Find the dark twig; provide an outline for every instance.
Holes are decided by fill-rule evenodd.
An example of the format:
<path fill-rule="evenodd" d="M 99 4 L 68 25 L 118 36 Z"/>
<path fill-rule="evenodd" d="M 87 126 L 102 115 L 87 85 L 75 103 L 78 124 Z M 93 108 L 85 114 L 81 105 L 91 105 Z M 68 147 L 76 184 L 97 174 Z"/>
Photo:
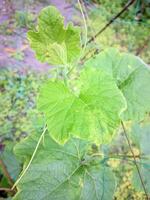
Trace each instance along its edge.
<path fill-rule="evenodd" d="M 93 36 L 87 41 L 87 45 L 88 44 L 95 40 L 96 38 L 97 37 L 110 26 L 113 22 L 125 12 L 135 1 L 136 0 L 130 0 L 123 8 L 120 12 L 111 19 L 104 27 Z M 81 60 L 81 62 L 82 64 L 90 53 L 89 51 L 88 51 Z M 91 56 L 95 55 L 99 53 L 99 50 L 97 49 L 95 49 L 91 55 L 89 56 Z"/>
<path fill-rule="evenodd" d="M 135 1 L 136 0 L 130 0 L 123 8 L 120 12 L 111 19 L 104 27 L 100 30 L 92 37 L 88 40 L 87 44 L 90 43 L 104 31 L 105 31 L 107 27 L 111 25 L 114 21 L 124 13 Z"/>
<path fill-rule="evenodd" d="M 92 49 L 94 48 L 91 49 L 82 57 L 80 61 L 81 61 L 81 65 L 82 64 L 88 59 L 88 55 L 90 58 L 93 57 L 100 52 L 99 49 Z"/>
<path fill-rule="evenodd" d="M 142 176 L 140 172 L 140 170 L 136 160 L 136 158 L 132 149 L 132 147 L 129 139 L 127 134 L 126 129 L 122 120 L 121 123 L 124 133 L 125 136 L 128 144 L 129 146 L 129 148 L 132 154 L 134 162 L 135 165 L 140 179 L 142 186 L 146 196 L 146 199 L 149 200 L 149 199 L 145 186 Z"/>

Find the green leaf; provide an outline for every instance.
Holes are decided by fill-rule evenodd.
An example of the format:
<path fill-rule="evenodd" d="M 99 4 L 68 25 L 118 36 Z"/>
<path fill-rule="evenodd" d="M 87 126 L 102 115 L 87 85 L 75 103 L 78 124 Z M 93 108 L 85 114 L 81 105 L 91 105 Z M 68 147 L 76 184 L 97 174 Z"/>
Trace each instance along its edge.
<path fill-rule="evenodd" d="M 150 156 L 150 150 L 149 146 L 150 136 L 150 125 L 148 125 L 140 126 L 139 124 L 135 124 L 132 128 L 131 135 L 132 138 L 135 143 L 140 150 L 141 152 L 141 154 L 148 155 Z"/>
<path fill-rule="evenodd" d="M 140 153 L 140 162 L 139 167 L 142 178 L 143 181 L 147 192 L 150 193 L 150 149 L 149 145 L 150 137 L 150 125 L 146 125 L 142 127 L 143 126 L 135 125 L 132 130 L 133 139 L 134 139 L 136 134 L 137 136 L 136 140 L 132 140 L 135 141 L 136 141 L 136 145 L 139 147 Z M 138 169 L 134 169 L 133 178 L 133 184 L 137 190 L 142 191 L 143 191 L 143 187 L 139 178 L 139 176 L 137 170 Z"/>
<path fill-rule="evenodd" d="M 87 153 L 89 148 L 89 144 L 83 140 L 75 139 L 71 139 L 66 145 L 62 146 L 54 142 L 50 137 L 48 133 L 46 133 L 44 141 L 40 146 L 33 161 L 28 170 L 24 176 L 21 180 L 18 186 L 18 192 L 13 199 L 16 200 L 65 200 L 102 200 L 109 200 L 113 199 L 113 195 L 115 188 L 115 180 L 113 174 L 109 168 L 105 166 L 100 166 L 99 161 L 91 160 L 86 161 L 85 156 Z M 34 146 L 30 137 L 27 140 L 21 143 L 16 146 L 15 151 L 17 155 L 22 156 L 32 154 L 32 151 L 30 151 Z M 34 136 L 34 142 L 37 135 Z"/>
<path fill-rule="evenodd" d="M 40 13 L 40 14 L 38 18 L 38 25 L 36 31 L 29 31 L 28 34 L 28 38 L 30 42 L 31 46 L 31 47 L 36 53 L 37 59 L 38 59 L 42 62 L 48 62 L 49 64 L 56 65 L 63 65 L 74 62 L 79 56 L 80 54 L 81 49 L 80 40 L 80 33 L 79 28 L 75 27 L 70 22 L 65 28 L 64 25 L 64 19 L 56 8 L 52 6 L 51 6 L 44 8 Z"/>
<path fill-rule="evenodd" d="M 146 189 L 146 192 L 150 194 L 150 160 L 147 161 L 147 160 L 143 161 L 142 162 L 139 166 L 140 173 Z M 132 182 L 134 186 L 137 191 L 143 191 L 143 187 L 140 180 L 139 175 L 137 171 L 137 169 L 134 169 L 133 173 L 133 177 Z"/>
<path fill-rule="evenodd" d="M 145 115 L 145 113 L 150 111 L 150 86 L 149 88 L 150 82 L 150 70 L 149 70 L 147 65 L 139 58 L 133 55 L 125 53 L 120 53 L 115 49 L 111 48 L 107 50 L 102 52 L 93 59 L 91 59 L 85 63 L 85 67 L 91 66 L 102 69 L 111 74 L 112 74 L 115 79 L 118 86 L 123 93 L 127 101 L 127 109 L 122 115 L 122 119 L 125 120 L 136 120 L 138 121 L 143 119 Z"/>
<path fill-rule="evenodd" d="M 14 144 L 11 142 L 7 142 L 5 145 L 7 146 L 5 147 L 3 152 L 0 153 L 0 159 L 2 159 L 10 175 L 13 180 L 16 180 L 21 170 L 21 164 L 14 154 L 13 151 Z"/>
<path fill-rule="evenodd" d="M 65 85 L 60 81 L 51 82 L 50 80 L 43 85 L 40 91 L 39 102 L 38 102 L 40 110 L 45 113 L 46 118 L 46 122 L 48 126 L 49 131 L 52 137 L 58 142 L 63 143 L 72 135 L 85 139 L 101 142 L 107 142 L 110 140 L 113 133 L 118 126 L 120 121 L 119 117 L 124 108 L 125 110 L 126 103 L 122 94 L 117 87 L 114 81 L 111 76 L 101 71 L 94 68 L 89 68 L 83 70 L 77 84 L 78 88 L 76 88 L 77 92 L 72 91 Z"/>

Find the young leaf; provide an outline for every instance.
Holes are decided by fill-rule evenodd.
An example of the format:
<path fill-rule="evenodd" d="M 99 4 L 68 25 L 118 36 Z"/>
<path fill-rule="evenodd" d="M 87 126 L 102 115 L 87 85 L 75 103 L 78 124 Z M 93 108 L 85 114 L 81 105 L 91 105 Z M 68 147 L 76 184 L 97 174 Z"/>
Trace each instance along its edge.
<path fill-rule="evenodd" d="M 81 48 L 80 41 L 80 33 L 79 28 L 75 27 L 70 22 L 65 28 L 64 25 L 64 19 L 56 8 L 52 6 L 48 6 L 50 7 L 45 8 L 41 11 L 39 16 L 38 19 L 38 25 L 36 31 L 29 31 L 28 34 L 28 38 L 30 42 L 31 46 L 31 47 L 36 53 L 37 59 L 38 59 L 42 62 L 48 62 L 49 64 L 56 65 L 63 65 L 74 62 L 78 57 L 79 57 Z"/>
<path fill-rule="evenodd" d="M 18 186 L 18 192 L 14 198 L 14 200 L 52 200 L 102 200 L 109 200 L 113 199 L 113 195 L 115 188 L 115 180 L 113 174 L 109 168 L 105 166 L 100 166 L 100 161 L 88 160 L 84 159 L 86 153 L 89 147 L 88 143 L 82 140 L 76 139 L 71 139 L 64 147 L 56 143 L 50 138 L 47 132 L 44 139 L 44 143 L 40 145 L 40 149 L 38 150 L 34 159 L 28 170 L 24 176 L 21 180 Z M 29 149 L 33 149 L 34 146 L 30 137 L 27 140 L 17 145 L 15 149 L 16 154 L 20 156 L 28 155 L 33 153 Z M 25 144 L 28 144 L 28 149 Z"/>
<path fill-rule="evenodd" d="M 101 71 L 94 68 L 89 68 L 83 70 L 77 84 L 78 85 L 79 95 L 75 94 L 75 92 L 71 92 L 69 88 L 60 81 L 51 82 L 50 80 L 43 85 L 40 91 L 39 102 L 38 102 L 40 110 L 45 113 L 47 126 L 52 137 L 58 142 L 63 143 L 72 135 L 77 136 L 84 139 L 89 139 L 94 141 L 103 142 L 108 142 L 111 138 L 114 131 L 117 127 L 120 121 L 119 116 L 126 107 L 126 103 L 122 94 L 117 87 L 114 81 L 111 76 Z"/>
<path fill-rule="evenodd" d="M 150 71 L 145 63 L 139 58 L 133 55 L 125 53 L 120 53 L 115 49 L 111 48 L 107 50 L 102 52 L 97 56 L 93 59 L 91 59 L 85 64 L 86 68 L 87 66 L 91 66 L 102 69 L 111 74 L 112 74 L 115 79 L 118 86 L 123 93 L 127 101 L 127 110 L 123 113 L 122 118 L 122 119 L 127 120 L 136 120 L 138 121 L 143 119 L 145 115 L 146 112 L 150 111 L 150 86 L 149 88 L 150 82 Z"/>

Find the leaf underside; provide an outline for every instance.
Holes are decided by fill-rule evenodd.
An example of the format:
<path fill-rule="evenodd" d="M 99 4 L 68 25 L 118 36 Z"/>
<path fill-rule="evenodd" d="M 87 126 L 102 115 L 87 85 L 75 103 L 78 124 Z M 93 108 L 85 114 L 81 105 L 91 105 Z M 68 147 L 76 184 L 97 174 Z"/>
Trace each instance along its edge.
<path fill-rule="evenodd" d="M 68 143 L 62 146 L 54 142 L 50 137 L 48 133 L 46 133 L 43 144 L 41 144 L 32 163 L 30 167 L 24 176 L 21 180 L 18 186 L 18 192 L 13 199 L 16 200 L 65 200 L 102 200 L 112 200 L 115 187 L 115 182 L 113 174 L 109 168 L 105 166 L 100 166 L 99 161 L 98 163 L 93 161 L 89 163 L 84 160 L 84 164 L 82 164 L 83 157 L 87 152 L 89 145 L 88 143 L 82 140 L 76 139 L 72 139 L 68 141 Z M 17 145 L 15 149 L 15 153 L 20 157 L 25 157 L 26 160 L 32 152 L 31 149 L 35 148 L 34 143 L 38 140 L 37 133 L 23 142 Z"/>

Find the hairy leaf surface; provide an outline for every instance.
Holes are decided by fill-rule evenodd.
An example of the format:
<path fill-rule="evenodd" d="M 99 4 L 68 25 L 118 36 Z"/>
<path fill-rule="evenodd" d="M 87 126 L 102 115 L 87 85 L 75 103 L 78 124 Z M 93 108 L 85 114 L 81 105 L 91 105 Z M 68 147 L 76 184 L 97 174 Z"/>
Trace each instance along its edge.
<path fill-rule="evenodd" d="M 80 138 L 94 140 L 92 141 L 106 142 L 110 139 L 114 131 L 117 127 L 120 121 L 119 116 L 121 112 L 125 109 L 126 103 L 122 94 L 117 87 L 114 81 L 111 76 L 101 71 L 94 68 L 89 68 L 83 70 L 77 84 L 78 88 L 78 95 L 74 92 L 69 89 L 66 85 L 60 81 L 53 82 L 49 80 L 49 81 L 45 83 L 41 89 L 39 99 L 39 109 L 45 113 L 47 125 L 50 133 L 53 138 L 59 142 L 63 143 L 72 135 L 80 137 Z"/>
<path fill-rule="evenodd" d="M 44 141 L 40 146 L 40 148 L 37 152 L 35 157 L 30 167 L 20 182 L 18 186 L 18 192 L 14 198 L 14 200 L 68 200 L 105 200 L 112 199 L 115 188 L 115 182 L 113 174 L 109 168 L 105 166 L 100 166 L 100 162 L 90 159 L 86 160 L 85 156 L 89 148 L 89 144 L 82 140 L 76 139 L 72 139 L 67 143 L 63 146 L 56 143 L 51 139 L 48 133 L 46 133 Z M 31 149 L 34 149 L 35 144 L 35 140 L 38 140 L 38 137 L 35 135 L 21 143 L 16 146 L 15 150 L 16 154 L 20 157 L 24 156 L 29 157 L 32 153 Z M 33 137 L 34 141 L 32 142 Z"/>
<path fill-rule="evenodd" d="M 112 74 L 115 79 L 118 86 L 123 93 L 127 101 L 127 110 L 123 113 L 122 118 L 125 120 L 140 120 L 144 118 L 146 112 L 150 111 L 150 89 L 149 84 L 150 86 L 150 71 L 145 63 L 139 58 L 133 55 L 125 53 L 119 53 L 118 50 L 111 48 L 107 50 L 102 52 L 93 59 L 91 59 L 85 64 L 86 68 L 88 66 L 92 66 L 98 68 L 103 69 L 109 73 Z"/>
<path fill-rule="evenodd" d="M 36 53 L 37 59 L 38 59 L 43 62 L 48 62 L 49 64 L 56 65 L 64 65 L 72 62 L 79 57 L 80 53 L 80 33 L 79 28 L 75 27 L 70 22 L 65 28 L 64 25 L 64 19 L 56 8 L 52 6 L 51 6 L 44 8 L 40 13 L 40 14 L 38 18 L 38 25 L 36 31 L 29 31 L 28 34 L 28 38 L 30 42 L 32 48 Z"/>

